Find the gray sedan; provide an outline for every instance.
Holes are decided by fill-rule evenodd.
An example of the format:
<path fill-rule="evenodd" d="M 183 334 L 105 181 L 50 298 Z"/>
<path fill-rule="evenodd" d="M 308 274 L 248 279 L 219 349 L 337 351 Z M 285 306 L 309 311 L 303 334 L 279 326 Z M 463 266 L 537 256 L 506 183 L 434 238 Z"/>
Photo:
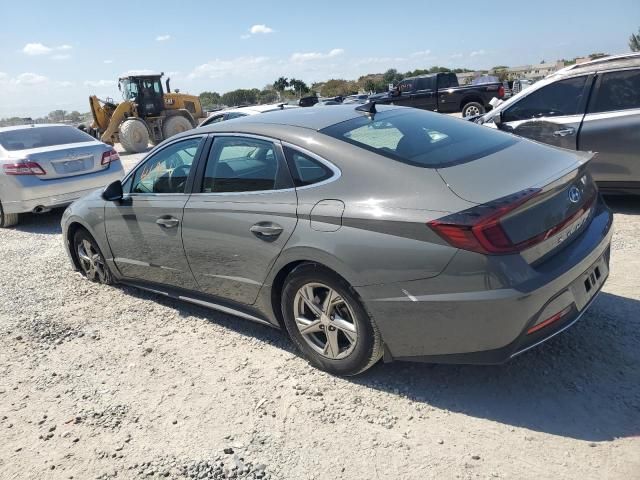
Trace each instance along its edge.
<path fill-rule="evenodd" d="M 90 279 L 107 284 L 119 282 L 286 330 L 298 349 L 315 366 L 339 375 L 353 375 L 368 369 L 381 358 L 464 363 L 500 363 L 561 332 L 578 320 L 594 299 L 608 276 L 612 215 L 601 200 L 589 172 L 589 154 L 562 151 L 460 120 L 420 110 L 366 105 L 337 106 L 325 109 L 295 109 L 228 121 L 175 136 L 155 148 L 122 180 L 69 206 L 62 218 L 63 233 L 72 264 Z"/>
<path fill-rule="evenodd" d="M 123 177 L 124 173 L 118 154 L 112 147 L 101 142 L 72 126 L 62 125 L 42 124 L 0 128 L 0 228 L 12 226 L 19 222 L 19 214 L 28 212 L 41 213 L 56 207 L 65 206 L 87 193 Z"/>

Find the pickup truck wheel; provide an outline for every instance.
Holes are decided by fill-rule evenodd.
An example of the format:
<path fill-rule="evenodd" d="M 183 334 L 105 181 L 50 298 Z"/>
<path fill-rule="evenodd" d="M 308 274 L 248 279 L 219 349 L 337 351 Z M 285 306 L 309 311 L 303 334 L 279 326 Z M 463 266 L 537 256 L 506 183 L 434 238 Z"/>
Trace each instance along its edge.
<path fill-rule="evenodd" d="M 482 104 L 475 102 L 470 102 L 463 106 L 462 113 L 462 117 L 467 117 L 471 116 L 484 114 L 486 110 Z"/>

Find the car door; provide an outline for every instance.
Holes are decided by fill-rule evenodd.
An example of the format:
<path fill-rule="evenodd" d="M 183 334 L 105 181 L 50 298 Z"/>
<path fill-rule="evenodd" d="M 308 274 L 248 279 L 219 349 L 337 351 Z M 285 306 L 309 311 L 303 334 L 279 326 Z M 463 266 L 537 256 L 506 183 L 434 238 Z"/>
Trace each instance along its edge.
<path fill-rule="evenodd" d="M 153 153 L 130 174 L 124 183 L 123 189 L 125 193 L 123 200 L 116 202 L 107 202 L 105 209 L 105 225 L 107 237 L 116 265 L 122 275 L 129 278 L 192 289 L 197 288 L 185 256 L 181 238 L 183 211 L 188 198 L 192 180 L 191 167 L 199 155 L 206 136 L 200 135 L 178 140 Z"/>
<path fill-rule="evenodd" d="M 599 152 L 591 167 L 594 178 L 605 187 L 607 182 L 623 183 L 640 181 L 640 69 L 637 68 L 599 74 L 588 108 L 579 137 L 579 150 Z"/>
<path fill-rule="evenodd" d="M 294 230 L 297 222 L 297 197 L 279 142 L 266 138 L 252 136 L 223 134 L 215 137 L 195 187 L 194 192 L 186 205 L 183 220 L 183 239 L 186 255 L 197 282 L 204 293 L 246 304 L 253 304 L 270 269 Z"/>
<path fill-rule="evenodd" d="M 419 77 L 416 81 L 416 90 L 414 93 L 414 102 L 412 106 L 422 109 L 436 111 L 437 105 L 436 76 L 431 76 L 429 77 Z"/>
<path fill-rule="evenodd" d="M 577 140 L 580 127 L 585 112 L 588 95 L 592 80 L 592 76 L 583 75 L 559 80 L 538 89 L 525 96 L 502 112 L 500 128 L 518 135 L 545 143 L 573 150 L 577 149 Z"/>
<path fill-rule="evenodd" d="M 413 94 L 414 92 L 414 83 L 412 79 L 408 79 L 400 82 L 397 86 L 397 95 L 393 97 L 392 103 L 395 105 L 406 106 L 413 106 L 414 98 Z"/>

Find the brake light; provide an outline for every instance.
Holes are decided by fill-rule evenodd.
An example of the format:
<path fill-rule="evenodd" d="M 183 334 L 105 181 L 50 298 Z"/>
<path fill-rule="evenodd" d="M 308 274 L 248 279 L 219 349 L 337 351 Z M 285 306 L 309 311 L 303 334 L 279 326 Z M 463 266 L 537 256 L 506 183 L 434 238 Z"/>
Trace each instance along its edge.
<path fill-rule="evenodd" d="M 111 149 L 111 150 L 103 153 L 101 163 L 104 167 L 115 161 L 117 161 L 120 159 L 118 154 L 115 149 Z"/>
<path fill-rule="evenodd" d="M 566 315 L 572 311 L 572 306 L 570 305 L 547 319 L 535 325 L 527 330 L 527 334 L 531 334 L 559 320 L 566 316 Z"/>
<path fill-rule="evenodd" d="M 24 161 L 20 161 L 10 164 L 3 164 L 3 170 L 6 175 L 45 175 L 46 173 L 44 169 L 36 162 Z"/>
<path fill-rule="evenodd" d="M 527 241 L 516 245 L 511 241 L 500 223 L 500 219 L 537 195 L 541 189 L 527 189 L 522 191 L 476 207 L 436 220 L 431 221 L 426 224 L 451 245 L 458 248 L 485 254 L 506 254 L 519 252 L 531 244 Z"/>
<path fill-rule="evenodd" d="M 503 85 L 499 85 L 501 86 L 498 89 L 498 98 L 503 98 L 505 94 L 505 89 Z"/>

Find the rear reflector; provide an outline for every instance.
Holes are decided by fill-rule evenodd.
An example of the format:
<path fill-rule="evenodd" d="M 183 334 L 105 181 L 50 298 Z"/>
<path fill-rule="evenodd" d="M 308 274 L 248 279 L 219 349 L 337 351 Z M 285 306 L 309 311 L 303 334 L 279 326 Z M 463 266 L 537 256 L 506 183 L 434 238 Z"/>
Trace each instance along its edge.
<path fill-rule="evenodd" d="M 45 175 L 46 173 L 42 167 L 38 163 L 34 162 L 24 161 L 20 161 L 11 164 L 7 164 L 3 165 L 3 170 L 6 175 Z"/>
<path fill-rule="evenodd" d="M 119 159 L 119 155 L 116 151 L 115 149 L 110 149 L 112 150 L 103 153 L 101 163 L 104 166 L 108 165 L 112 162 L 120 160 Z"/>
<path fill-rule="evenodd" d="M 503 85 L 501 85 L 498 89 L 498 98 L 503 98 L 505 94 L 505 89 Z"/>
<path fill-rule="evenodd" d="M 485 254 L 506 254 L 518 252 L 522 249 L 522 244 L 513 244 L 503 229 L 499 219 L 539 194 L 540 189 L 527 189 L 522 191 L 476 207 L 436 220 L 431 221 L 426 224 L 452 246 L 463 249 Z"/>
<path fill-rule="evenodd" d="M 572 306 L 570 305 L 547 319 L 535 325 L 528 330 L 527 329 L 527 334 L 531 334 L 563 318 L 572 310 Z"/>

